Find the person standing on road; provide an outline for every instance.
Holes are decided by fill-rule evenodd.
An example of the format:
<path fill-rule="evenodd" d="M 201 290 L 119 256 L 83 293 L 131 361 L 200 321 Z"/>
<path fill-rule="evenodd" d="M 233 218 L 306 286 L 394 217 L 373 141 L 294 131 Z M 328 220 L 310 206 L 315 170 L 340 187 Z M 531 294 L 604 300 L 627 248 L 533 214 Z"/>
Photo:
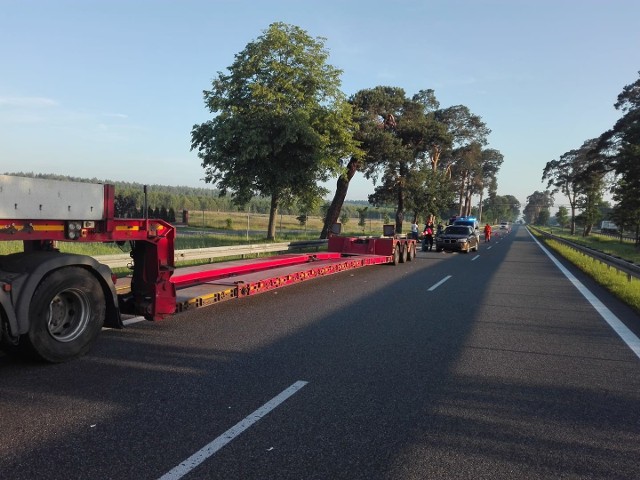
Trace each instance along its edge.
<path fill-rule="evenodd" d="M 422 251 L 426 251 L 433 250 L 433 238 L 435 226 L 434 223 L 434 215 L 429 215 L 426 220 L 425 227 L 423 232 L 424 238 L 423 237 Z"/>
<path fill-rule="evenodd" d="M 486 242 L 490 242 L 492 229 L 490 225 L 487 223 L 484 228 L 485 243 Z"/>
<path fill-rule="evenodd" d="M 417 223 L 417 219 L 414 219 L 414 220 L 411 226 L 411 237 L 418 241 L 419 238 L 419 227 Z"/>

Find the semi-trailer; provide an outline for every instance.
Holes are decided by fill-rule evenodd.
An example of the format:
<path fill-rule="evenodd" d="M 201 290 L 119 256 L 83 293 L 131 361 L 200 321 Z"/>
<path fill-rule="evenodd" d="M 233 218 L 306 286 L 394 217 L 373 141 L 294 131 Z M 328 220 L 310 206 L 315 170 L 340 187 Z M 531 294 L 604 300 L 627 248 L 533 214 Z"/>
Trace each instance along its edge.
<path fill-rule="evenodd" d="M 176 269 L 174 256 L 176 228 L 166 221 L 150 218 L 115 218 L 115 185 L 0 175 L 0 241 L 22 241 L 22 251 L 0 255 L 0 348 L 6 352 L 29 355 L 48 362 L 64 362 L 85 354 L 89 351 L 104 327 L 123 328 L 122 315 L 137 315 L 153 322 L 187 310 L 260 293 L 322 276 L 369 265 L 396 264 L 413 260 L 416 254 L 416 241 L 394 233 L 392 225 L 387 225 L 381 237 L 331 235 L 326 252 L 282 254 L 270 257 L 230 261 Z M 60 242 L 130 244 L 130 275 L 119 280 L 111 269 L 90 256 L 60 252 Z"/>

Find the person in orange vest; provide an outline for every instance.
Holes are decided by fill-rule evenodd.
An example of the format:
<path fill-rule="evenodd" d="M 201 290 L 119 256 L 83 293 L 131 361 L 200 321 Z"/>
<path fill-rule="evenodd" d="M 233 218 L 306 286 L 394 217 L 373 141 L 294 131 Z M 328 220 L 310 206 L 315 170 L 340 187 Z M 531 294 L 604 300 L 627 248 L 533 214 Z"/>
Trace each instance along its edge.
<path fill-rule="evenodd" d="M 492 229 L 490 225 L 487 223 L 484 228 L 485 243 L 486 242 L 490 242 Z"/>

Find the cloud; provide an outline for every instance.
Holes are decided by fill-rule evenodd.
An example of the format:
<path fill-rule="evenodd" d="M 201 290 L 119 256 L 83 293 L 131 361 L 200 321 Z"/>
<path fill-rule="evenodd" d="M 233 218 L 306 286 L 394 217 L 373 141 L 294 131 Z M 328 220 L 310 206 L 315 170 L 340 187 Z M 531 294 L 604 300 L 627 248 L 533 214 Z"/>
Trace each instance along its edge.
<path fill-rule="evenodd" d="M 41 97 L 0 97 L 0 107 L 19 108 L 50 108 L 59 106 L 58 102 L 52 99 Z"/>
<path fill-rule="evenodd" d="M 136 127 L 128 124 L 129 118 L 127 114 L 109 111 L 99 113 L 84 109 L 70 109 L 53 99 L 45 97 L 23 95 L 25 96 L 0 96 L 0 125 L 19 128 L 19 126 L 41 125 L 41 128 L 57 129 L 58 135 L 64 130 L 79 138 L 88 135 L 98 135 L 97 140 L 114 140 L 114 134 L 116 139 L 122 139 L 131 129 L 135 131 Z"/>
<path fill-rule="evenodd" d="M 130 117 L 126 114 L 118 113 L 107 113 L 103 114 L 105 117 L 121 119 L 127 119 Z"/>

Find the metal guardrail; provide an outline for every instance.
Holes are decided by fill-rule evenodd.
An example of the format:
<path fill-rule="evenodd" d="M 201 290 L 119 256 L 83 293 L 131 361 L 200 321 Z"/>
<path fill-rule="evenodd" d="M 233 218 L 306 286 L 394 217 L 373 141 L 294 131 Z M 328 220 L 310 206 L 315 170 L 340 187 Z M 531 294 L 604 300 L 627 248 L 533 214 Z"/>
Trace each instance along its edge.
<path fill-rule="evenodd" d="M 595 234 L 624 241 L 624 242 L 635 243 L 636 243 L 636 239 L 634 236 L 628 235 L 621 235 L 617 233 L 616 234 L 612 233 L 608 233 L 600 231 L 595 230 L 591 232 L 593 233 L 591 234 Z"/>
<path fill-rule="evenodd" d="M 546 238 L 550 238 L 593 258 L 598 260 L 605 264 L 625 273 L 629 276 L 640 280 L 640 266 L 632 262 L 600 251 L 595 249 L 578 244 L 552 234 L 543 231 L 532 226 L 527 227 L 535 230 Z"/>
<path fill-rule="evenodd" d="M 268 253 L 275 253 L 312 248 L 318 249 L 327 244 L 327 240 L 311 240 L 307 241 L 303 241 L 262 244 L 225 246 L 196 249 L 176 250 L 174 253 L 174 261 L 176 262 L 195 260 L 211 260 L 228 257 L 251 255 L 256 255 Z M 129 253 L 121 254 L 96 256 L 95 259 L 111 268 L 123 268 L 127 267 L 131 264 L 132 260 Z"/>

